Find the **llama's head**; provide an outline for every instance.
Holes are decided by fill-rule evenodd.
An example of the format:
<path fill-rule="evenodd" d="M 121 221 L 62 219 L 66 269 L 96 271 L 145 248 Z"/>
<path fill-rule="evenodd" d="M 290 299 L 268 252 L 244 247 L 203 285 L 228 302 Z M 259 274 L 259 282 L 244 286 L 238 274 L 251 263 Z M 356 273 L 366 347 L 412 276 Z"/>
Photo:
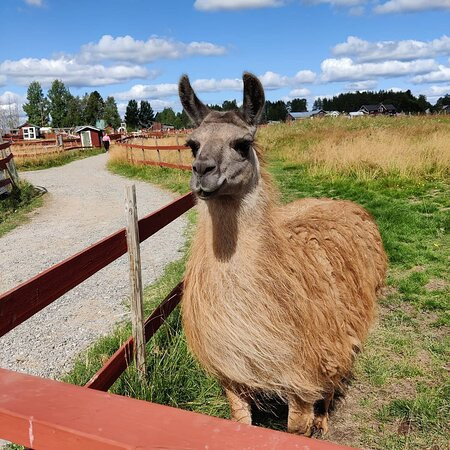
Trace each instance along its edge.
<path fill-rule="evenodd" d="M 179 83 L 179 95 L 185 111 L 197 127 L 187 140 L 187 144 L 191 147 L 194 157 L 191 185 L 192 190 L 200 199 L 207 199 L 225 196 L 241 198 L 256 186 L 260 178 L 259 163 L 257 155 L 253 147 L 253 143 L 256 131 L 256 126 L 261 116 L 264 105 L 264 90 L 259 80 L 253 75 L 245 72 L 243 76 L 244 88 L 243 105 L 239 110 L 222 112 L 211 110 L 200 101 L 193 90 L 186 75 L 182 76 Z"/>

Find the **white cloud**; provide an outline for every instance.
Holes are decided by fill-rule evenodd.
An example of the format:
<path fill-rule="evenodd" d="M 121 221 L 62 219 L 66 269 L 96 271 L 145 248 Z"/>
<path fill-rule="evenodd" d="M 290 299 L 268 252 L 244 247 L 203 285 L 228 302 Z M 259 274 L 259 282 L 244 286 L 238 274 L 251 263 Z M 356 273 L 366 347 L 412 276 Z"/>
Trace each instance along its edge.
<path fill-rule="evenodd" d="M 80 64 L 76 59 L 63 56 L 56 59 L 48 59 L 24 58 L 15 61 L 7 60 L 0 63 L 0 74 L 20 85 L 28 85 L 31 81 L 36 80 L 40 82 L 44 85 L 48 85 L 55 79 L 59 79 L 70 86 L 99 86 L 120 83 L 136 78 L 147 78 L 153 74 L 143 67 L 135 65 L 115 65 L 107 67 L 103 65 L 95 64 Z"/>
<path fill-rule="evenodd" d="M 276 7 L 283 6 L 286 2 L 283 0 L 195 0 L 194 7 L 198 10 L 208 11 L 227 10 L 254 9 L 270 7 Z"/>
<path fill-rule="evenodd" d="M 141 100 L 151 98 L 160 98 L 169 97 L 177 95 L 178 91 L 178 87 L 176 83 L 171 84 L 168 83 L 164 84 L 147 85 L 139 84 L 133 86 L 127 91 L 119 92 L 113 95 L 116 98 L 122 100 L 127 100 L 132 99 Z"/>
<path fill-rule="evenodd" d="M 309 89 L 305 88 L 297 88 L 299 89 L 295 89 L 289 92 L 289 97 L 294 98 L 308 96 L 310 93 Z"/>
<path fill-rule="evenodd" d="M 6 83 L 7 79 L 5 75 L 0 75 L 0 86 L 4 86 Z"/>
<path fill-rule="evenodd" d="M 425 93 L 428 95 L 439 97 L 441 96 L 445 96 L 446 94 L 450 94 L 450 84 L 446 84 L 448 85 L 431 86 L 427 92 Z"/>
<path fill-rule="evenodd" d="M 394 60 L 395 61 L 387 61 L 376 63 L 355 63 L 351 58 L 344 58 L 334 59 L 325 59 L 321 64 L 322 74 L 322 79 L 324 82 L 335 81 L 349 81 L 353 80 L 357 81 L 381 77 L 395 77 L 414 74 L 421 74 L 429 72 L 436 68 L 436 63 L 433 59 L 418 60 L 406 62 Z"/>
<path fill-rule="evenodd" d="M 124 61 L 138 63 L 147 63 L 159 59 L 178 59 L 184 57 L 196 55 L 210 56 L 213 55 L 221 55 L 227 52 L 225 48 L 208 42 L 194 42 L 186 43 L 170 39 L 166 39 L 158 37 L 152 37 L 145 41 L 135 39 L 129 35 L 125 36 L 114 37 L 110 35 L 103 35 L 97 43 L 90 43 L 82 46 L 79 57 L 82 61 L 89 62 L 104 60 Z"/>
<path fill-rule="evenodd" d="M 25 0 L 25 2 L 29 5 L 33 6 L 42 7 L 43 5 L 43 0 Z"/>
<path fill-rule="evenodd" d="M 313 71 L 309 70 L 301 70 L 295 75 L 294 80 L 295 83 L 312 83 L 316 80 L 316 75 Z"/>
<path fill-rule="evenodd" d="M 3 106 L 8 106 L 12 104 L 21 104 L 26 100 L 23 96 L 13 92 L 9 91 L 6 91 L 1 94 L 0 95 L 0 105 Z"/>
<path fill-rule="evenodd" d="M 376 88 L 376 87 L 378 83 L 376 80 L 366 80 L 362 81 L 359 81 L 351 83 L 346 88 L 350 91 L 363 91 L 370 90 Z"/>
<path fill-rule="evenodd" d="M 213 79 L 198 79 L 193 82 L 192 85 L 195 90 L 201 92 L 216 92 L 226 90 L 242 90 L 243 83 L 241 79 L 219 79 L 221 80 Z"/>
<path fill-rule="evenodd" d="M 374 9 L 375 12 L 380 14 L 393 13 L 401 13 L 416 12 L 428 10 L 450 10 L 450 0 L 390 0 L 385 3 L 375 6 Z"/>
<path fill-rule="evenodd" d="M 332 53 L 337 56 L 351 56 L 362 62 L 376 61 L 392 59 L 395 60 L 411 60 L 423 58 L 429 58 L 438 55 L 450 55 L 450 38 L 444 34 L 441 38 L 435 39 L 427 42 L 414 40 L 390 41 L 385 41 L 369 42 L 354 36 L 349 36 L 345 42 L 337 44 L 332 50 Z"/>
<path fill-rule="evenodd" d="M 259 78 L 265 89 L 269 90 L 287 86 L 287 85 L 291 84 L 291 80 L 287 76 L 283 76 L 277 73 L 270 71 L 266 71 L 263 75 L 259 76 Z"/>
<path fill-rule="evenodd" d="M 450 68 L 443 65 L 439 65 L 438 70 L 433 71 L 429 73 L 422 75 L 415 76 L 412 80 L 412 82 L 417 84 L 424 83 L 446 82 L 450 82 Z"/>

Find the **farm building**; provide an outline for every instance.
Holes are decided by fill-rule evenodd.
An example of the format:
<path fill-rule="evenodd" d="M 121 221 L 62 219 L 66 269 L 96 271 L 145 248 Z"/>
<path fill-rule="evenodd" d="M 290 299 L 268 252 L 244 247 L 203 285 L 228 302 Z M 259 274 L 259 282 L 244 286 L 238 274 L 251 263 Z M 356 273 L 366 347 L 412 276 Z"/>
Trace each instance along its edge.
<path fill-rule="evenodd" d="M 450 114 L 450 105 L 444 105 L 442 108 L 442 113 L 446 114 Z"/>
<path fill-rule="evenodd" d="M 19 131 L 18 136 L 21 139 L 27 140 L 31 140 L 36 139 L 40 137 L 40 127 L 36 125 L 32 124 L 28 122 L 26 122 L 17 128 Z"/>
<path fill-rule="evenodd" d="M 102 139 L 102 131 L 95 127 L 88 125 L 84 126 L 81 126 L 75 129 L 75 133 L 80 135 L 81 141 L 81 145 L 84 147 L 92 147 L 101 148 L 102 144 L 101 137 Z"/>
<path fill-rule="evenodd" d="M 289 112 L 286 117 L 286 122 L 295 121 L 295 120 L 313 118 L 318 117 L 322 117 L 328 114 L 327 113 L 326 111 L 322 109 L 318 109 L 320 110 L 315 110 L 307 112 Z"/>
<path fill-rule="evenodd" d="M 374 115 L 380 115 L 378 114 L 387 115 L 395 115 L 396 113 L 396 108 L 391 104 L 387 104 L 385 105 L 381 103 L 380 104 L 374 105 L 362 105 L 359 110 L 361 112 L 365 114 Z"/>

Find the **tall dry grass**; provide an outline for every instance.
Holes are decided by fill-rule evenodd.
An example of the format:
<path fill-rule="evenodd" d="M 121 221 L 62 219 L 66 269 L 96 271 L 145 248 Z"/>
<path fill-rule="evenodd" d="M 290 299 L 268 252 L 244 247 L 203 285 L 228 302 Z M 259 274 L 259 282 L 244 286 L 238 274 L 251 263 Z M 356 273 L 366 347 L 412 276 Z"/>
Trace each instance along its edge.
<path fill-rule="evenodd" d="M 405 177 L 414 177 L 430 176 L 442 178 L 448 175 L 450 164 L 450 117 L 366 117 L 357 119 L 335 118 L 311 119 L 296 122 L 291 125 L 279 124 L 259 129 L 258 140 L 265 152 L 267 159 L 291 163 L 307 165 L 311 173 L 324 174 L 354 174 L 362 178 L 373 178 L 379 175 L 391 173 Z"/>

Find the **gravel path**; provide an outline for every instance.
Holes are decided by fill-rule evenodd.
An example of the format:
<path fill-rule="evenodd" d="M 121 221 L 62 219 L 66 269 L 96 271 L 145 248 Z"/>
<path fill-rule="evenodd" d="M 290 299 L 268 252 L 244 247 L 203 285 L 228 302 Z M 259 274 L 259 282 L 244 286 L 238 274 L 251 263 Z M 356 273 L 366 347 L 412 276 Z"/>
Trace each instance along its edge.
<path fill-rule="evenodd" d="M 7 290 L 125 226 L 124 204 L 125 186 L 131 182 L 125 178 L 109 173 L 105 167 L 107 155 L 103 154 L 73 162 L 65 166 L 38 171 L 21 173 L 21 177 L 35 185 L 47 188 L 44 206 L 32 213 L 30 222 L 17 228 L 0 238 L 0 293 Z M 51 378 L 55 378 L 70 370 L 74 357 L 103 335 L 108 334 L 116 323 L 126 318 L 128 313 L 124 300 L 128 295 L 128 259 L 124 255 L 14 329 L 0 339 L 0 367 Z M 179 252 L 184 242 L 185 218 L 181 217 L 141 244 L 143 282 L 146 286 L 161 275 L 166 264 L 180 256 Z M 138 208 L 140 217 L 170 202 L 173 198 L 171 194 L 144 182 L 132 181 L 136 184 Z"/>

